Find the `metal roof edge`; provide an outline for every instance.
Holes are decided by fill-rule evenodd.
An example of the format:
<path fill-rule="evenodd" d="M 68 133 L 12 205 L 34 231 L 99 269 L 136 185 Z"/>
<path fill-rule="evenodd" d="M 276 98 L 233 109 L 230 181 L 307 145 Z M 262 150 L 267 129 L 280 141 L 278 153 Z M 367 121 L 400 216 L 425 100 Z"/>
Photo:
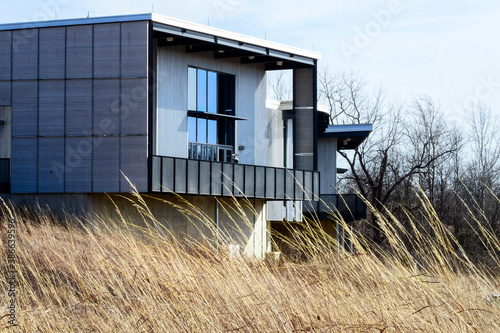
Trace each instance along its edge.
<path fill-rule="evenodd" d="M 152 20 L 153 14 L 150 13 L 146 14 L 135 14 L 127 15 L 107 16 L 99 17 L 79 18 L 55 20 L 28 22 L 12 23 L 0 24 L 0 31 L 9 30 L 15 30 L 35 28 L 56 27 L 64 26 L 83 25 L 88 24 L 111 23 L 125 22 L 140 21 L 145 21 Z"/>
<path fill-rule="evenodd" d="M 321 59 L 321 54 L 316 52 L 289 46 L 282 44 L 261 39 L 228 31 L 199 24 L 160 15 L 155 13 L 151 14 L 153 22 L 168 25 L 202 33 L 233 40 L 245 43 L 259 46 L 275 50 L 293 54 L 304 57 L 318 60 Z"/>
<path fill-rule="evenodd" d="M 325 133 L 339 133 L 360 132 L 369 132 L 373 131 L 373 124 L 369 123 L 365 123 L 367 124 L 358 124 L 336 125 L 328 125 L 327 130 L 326 128 Z"/>

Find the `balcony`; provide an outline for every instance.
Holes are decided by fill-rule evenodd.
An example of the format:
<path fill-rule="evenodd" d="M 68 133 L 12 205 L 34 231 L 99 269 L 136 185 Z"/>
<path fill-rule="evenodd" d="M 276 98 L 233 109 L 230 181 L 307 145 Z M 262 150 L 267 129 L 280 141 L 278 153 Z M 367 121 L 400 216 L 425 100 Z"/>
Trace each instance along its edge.
<path fill-rule="evenodd" d="M 318 200 L 319 184 L 319 172 L 270 167 L 222 162 L 211 160 L 200 160 L 161 156 L 152 156 L 151 191 L 158 193 L 171 193 L 228 197 L 232 196 L 273 200 Z"/>
<path fill-rule="evenodd" d="M 203 143 L 189 142 L 188 145 L 188 158 L 193 159 L 209 161 L 232 162 L 233 158 L 233 148 L 232 146 L 212 144 Z"/>
<path fill-rule="evenodd" d="M 313 218 L 317 218 L 321 220 L 330 219 L 337 214 L 341 216 L 346 222 L 366 218 L 367 207 L 364 201 L 356 194 L 334 194 L 326 195 L 320 194 L 320 200 L 304 204 L 304 215 Z"/>

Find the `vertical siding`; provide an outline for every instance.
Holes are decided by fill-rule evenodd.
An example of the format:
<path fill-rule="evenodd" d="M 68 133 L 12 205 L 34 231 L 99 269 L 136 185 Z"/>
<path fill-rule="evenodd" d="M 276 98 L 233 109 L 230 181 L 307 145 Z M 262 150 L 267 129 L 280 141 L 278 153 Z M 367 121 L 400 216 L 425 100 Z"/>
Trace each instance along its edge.
<path fill-rule="evenodd" d="M 140 192 L 144 192 L 148 190 L 148 173 L 147 146 L 148 144 L 146 136 L 138 137 L 140 136 L 132 136 L 128 137 L 122 137 L 120 145 L 120 168 L 124 175 L 129 178 L 132 183 Z M 121 182 L 120 192 L 127 192 L 131 190 L 129 182 L 122 176 L 120 176 Z"/>
<path fill-rule="evenodd" d="M 120 119 L 120 100 L 119 96 L 120 84 L 120 80 L 94 80 L 93 99 L 93 134 L 98 136 L 107 135 L 119 135 Z"/>
<path fill-rule="evenodd" d="M 12 60 L 12 75 L 14 80 L 23 79 L 38 79 L 38 29 L 26 29 L 24 30 L 17 30 L 13 31 Z"/>
<path fill-rule="evenodd" d="M 57 28 L 47 28 L 39 30 L 39 51 L 40 61 L 39 79 L 63 79 L 65 75 L 65 41 L 66 39 L 64 26 Z"/>
<path fill-rule="evenodd" d="M 67 137 L 65 145 L 65 191 L 71 193 L 87 193 L 92 192 L 92 149 L 93 141 L 92 137 Z"/>
<path fill-rule="evenodd" d="M 92 60 L 93 54 L 92 50 L 93 40 L 93 30 L 91 25 L 86 26 L 80 26 L 68 27 L 67 29 L 66 44 L 67 42 L 66 51 L 66 74 L 67 78 L 92 78 Z"/>
<path fill-rule="evenodd" d="M 294 130 L 295 139 L 294 144 L 294 167 L 298 169 L 309 170 L 314 170 L 314 159 L 313 155 L 314 151 L 314 117 L 313 119 L 314 110 L 308 108 L 314 107 L 313 82 L 314 74 L 313 69 L 308 68 L 304 69 L 295 69 L 293 77 L 294 85 L 294 107 L 295 111 Z"/>
<path fill-rule="evenodd" d="M 148 49 L 148 22 L 132 22 L 130 23 L 122 23 L 121 30 L 121 76 L 125 78 L 142 77 L 147 76 L 148 64 L 148 59 L 147 55 Z"/>
<path fill-rule="evenodd" d="M 93 192 L 119 192 L 120 188 L 119 183 L 120 178 L 119 167 L 120 162 L 119 159 L 119 137 L 94 137 L 93 140 Z"/>
<path fill-rule="evenodd" d="M 0 80 L 11 80 L 11 41 L 12 37 L 11 35 L 12 31 L 0 31 Z"/>
<path fill-rule="evenodd" d="M 64 138 L 39 138 L 38 143 L 39 146 L 38 151 L 38 193 L 60 193 L 64 192 L 64 181 L 65 177 L 64 166 Z"/>
<path fill-rule="evenodd" d="M 147 79 L 131 79 L 127 80 L 121 80 L 121 90 L 120 111 L 119 116 L 121 124 L 121 135 L 142 135 L 146 134 L 148 130 L 147 125 L 148 116 Z"/>
<path fill-rule="evenodd" d="M 68 80 L 66 83 L 66 120 L 65 125 L 66 135 L 72 136 L 77 135 L 92 135 L 92 80 L 86 80 Z"/>
<path fill-rule="evenodd" d="M 0 106 L 10 106 L 11 104 L 11 82 L 9 81 L 0 81 Z"/>
<path fill-rule="evenodd" d="M 111 78 L 120 76 L 120 23 L 114 23 L 112 24 L 102 24 L 94 25 L 94 77 L 99 78 Z"/>
<path fill-rule="evenodd" d="M 37 138 L 13 138 L 12 140 L 11 172 L 11 192 L 16 193 L 37 193 Z"/>
<path fill-rule="evenodd" d="M 65 88 L 64 81 L 59 80 L 57 81 L 39 81 L 39 104 L 38 108 L 39 116 L 39 130 L 38 135 L 43 136 L 64 136 L 64 123 L 65 117 L 64 100 Z M 62 145 L 59 149 L 63 149 Z"/>
<path fill-rule="evenodd" d="M 36 81 L 14 81 L 12 85 L 12 134 L 14 137 L 19 136 L 37 136 L 37 103 L 38 85 Z"/>

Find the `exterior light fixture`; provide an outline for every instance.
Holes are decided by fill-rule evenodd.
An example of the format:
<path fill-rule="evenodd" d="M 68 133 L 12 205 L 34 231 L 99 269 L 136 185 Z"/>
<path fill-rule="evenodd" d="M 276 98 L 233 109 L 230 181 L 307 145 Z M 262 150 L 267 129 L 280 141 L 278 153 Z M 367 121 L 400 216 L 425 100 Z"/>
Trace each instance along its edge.
<path fill-rule="evenodd" d="M 174 37 L 168 37 L 166 38 L 167 42 L 173 42 L 174 41 Z"/>
<path fill-rule="evenodd" d="M 277 63 L 277 66 L 282 66 L 283 65 L 283 61 L 277 61 L 276 65 Z"/>
<path fill-rule="evenodd" d="M 248 57 L 249 60 L 253 60 L 256 58 L 254 57 L 256 56 L 252 55 Z"/>

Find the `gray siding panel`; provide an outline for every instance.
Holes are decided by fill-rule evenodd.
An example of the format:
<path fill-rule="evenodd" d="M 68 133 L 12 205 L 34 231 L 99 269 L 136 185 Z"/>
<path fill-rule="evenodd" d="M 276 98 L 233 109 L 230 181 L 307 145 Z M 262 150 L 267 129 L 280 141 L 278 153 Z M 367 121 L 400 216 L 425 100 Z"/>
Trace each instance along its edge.
<path fill-rule="evenodd" d="M 59 27 L 57 28 L 48 28 L 39 30 L 40 38 L 40 50 L 39 55 L 40 59 L 39 63 L 40 67 L 39 75 L 40 79 L 63 79 L 65 75 L 65 27 Z"/>
<path fill-rule="evenodd" d="M 13 136 L 37 136 L 37 101 L 38 89 L 36 81 L 21 81 L 19 82 L 13 82 L 12 87 L 12 133 Z"/>
<path fill-rule="evenodd" d="M 118 135 L 120 127 L 120 100 L 119 98 L 120 80 L 94 80 L 94 87 L 93 133 L 95 135 Z"/>
<path fill-rule="evenodd" d="M 120 158 L 121 170 L 125 176 L 129 178 L 130 182 L 134 185 L 139 192 L 147 192 L 148 188 L 148 170 L 147 147 L 147 136 L 141 137 L 122 137 L 120 145 Z M 129 182 L 121 175 L 121 192 L 127 192 L 131 190 Z"/>
<path fill-rule="evenodd" d="M 64 105 L 65 81 L 39 81 L 39 130 L 38 135 L 43 136 L 64 136 L 64 127 L 65 113 Z"/>
<path fill-rule="evenodd" d="M 37 138 L 13 138 L 12 141 L 11 175 L 11 193 L 37 193 Z"/>
<path fill-rule="evenodd" d="M 126 78 L 131 77 L 146 77 L 148 68 L 148 58 L 147 54 L 148 50 L 148 22 L 133 22 L 131 23 L 122 23 L 121 32 L 121 48 L 122 52 L 121 65 L 121 76 Z"/>
<path fill-rule="evenodd" d="M 114 23 L 112 24 L 100 24 L 94 25 L 94 77 L 99 78 L 105 78 L 120 77 L 120 23 Z"/>
<path fill-rule="evenodd" d="M 0 81 L 0 106 L 10 106 L 11 104 L 11 82 L 9 81 Z"/>
<path fill-rule="evenodd" d="M 12 37 L 11 35 L 11 31 L 0 31 L 0 80 L 11 80 L 11 41 Z"/>
<path fill-rule="evenodd" d="M 78 137 L 80 138 L 72 137 L 67 137 L 65 145 L 65 191 L 71 193 L 88 193 L 92 191 L 92 137 Z"/>
<path fill-rule="evenodd" d="M 120 166 L 119 153 L 119 137 L 93 137 L 93 176 L 92 174 L 93 181 L 93 192 L 120 192 L 120 178 L 121 176 L 119 170 Z"/>
<path fill-rule="evenodd" d="M 122 135 L 143 135 L 148 133 L 147 125 L 148 114 L 147 85 L 147 79 L 130 79 L 128 80 L 121 80 L 121 93 L 120 110 L 121 132 Z"/>
<path fill-rule="evenodd" d="M 60 193 L 64 192 L 64 138 L 39 138 L 38 143 L 39 146 L 38 151 L 38 193 Z"/>
<path fill-rule="evenodd" d="M 66 135 L 90 135 L 92 132 L 92 80 L 67 80 L 66 85 Z"/>
<path fill-rule="evenodd" d="M 92 54 L 93 34 L 91 25 L 87 25 L 85 26 L 76 26 L 67 28 L 67 37 L 66 41 L 67 45 L 66 66 L 66 74 L 67 78 L 92 78 Z"/>
<path fill-rule="evenodd" d="M 38 29 L 26 29 L 24 30 L 17 30 L 13 31 L 13 47 L 12 62 L 13 70 L 12 69 L 13 79 L 38 79 Z"/>

